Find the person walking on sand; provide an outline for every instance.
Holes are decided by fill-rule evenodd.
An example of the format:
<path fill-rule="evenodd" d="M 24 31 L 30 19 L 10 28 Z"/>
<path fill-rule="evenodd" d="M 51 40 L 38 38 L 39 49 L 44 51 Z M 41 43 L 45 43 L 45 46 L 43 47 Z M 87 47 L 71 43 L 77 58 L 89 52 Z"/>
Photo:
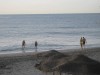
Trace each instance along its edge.
<path fill-rule="evenodd" d="M 85 37 L 81 38 L 83 39 L 83 45 L 85 49 L 85 46 L 86 42 L 87 42 Z"/>
<path fill-rule="evenodd" d="M 82 51 L 83 49 L 83 38 L 81 36 L 80 40 L 80 44 Z"/>
<path fill-rule="evenodd" d="M 22 49 L 24 49 L 26 44 L 24 39 L 22 42 Z"/>
<path fill-rule="evenodd" d="M 35 47 L 37 53 L 37 49 L 38 43 L 39 42 L 35 41 Z"/>

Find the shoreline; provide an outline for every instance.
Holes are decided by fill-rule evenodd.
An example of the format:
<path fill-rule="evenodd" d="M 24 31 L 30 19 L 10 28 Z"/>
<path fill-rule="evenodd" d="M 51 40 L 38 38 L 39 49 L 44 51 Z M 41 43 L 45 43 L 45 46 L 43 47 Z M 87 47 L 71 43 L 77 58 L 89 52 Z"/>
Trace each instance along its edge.
<path fill-rule="evenodd" d="M 35 48 L 34 47 L 30 47 L 32 48 L 26 46 L 25 51 L 24 49 L 23 51 L 21 47 L 13 48 L 14 47 L 6 48 L 4 47 L 0 49 L 0 54 L 4 54 L 15 53 L 20 53 L 24 51 L 27 52 L 35 52 Z M 69 50 L 70 49 L 71 50 L 76 49 L 80 49 L 81 48 L 80 45 L 81 44 L 77 45 L 69 45 L 67 46 L 66 44 L 66 47 L 57 48 L 59 47 L 55 48 L 57 47 L 51 48 L 53 47 L 47 48 L 46 45 L 43 49 L 43 46 L 41 49 L 41 45 L 39 48 L 38 46 L 38 52 L 46 51 L 53 50 Z M 98 45 L 91 45 L 93 46 L 86 45 L 86 48 L 98 48 L 100 46 Z"/>
<path fill-rule="evenodd" d="M 91 52 L 96 51 L 94 52 L 98 51 L 99 48 L 100 50 L 100 47 L 93 47 L 91 48 L 86 48 L 83 50 L 79 49 L 81 48 L 72 49 L 68 49 L 56 50 L 58 51 L 64 53 L 71 53 L 76 52 L 74 53 L 79 52 L 85 52 L 85 51 L 89 52 L 93 51 Z M 36 52 L 30 51 L 32 52 L 27 52 L 19 51 L 21 52 L 10 53 L 0 54 L 0 58 L 3 57 L 10 57 L 15 56 L 13 57 L 22 56 L 31 56 L 36 54 Z M 50 51 L 51 50 L 47 50 L 45 51 L 39 51 L 38 53 L 46 52 L 46 51 Z M 55 50 L 57 49 L 53 49 Z"/>

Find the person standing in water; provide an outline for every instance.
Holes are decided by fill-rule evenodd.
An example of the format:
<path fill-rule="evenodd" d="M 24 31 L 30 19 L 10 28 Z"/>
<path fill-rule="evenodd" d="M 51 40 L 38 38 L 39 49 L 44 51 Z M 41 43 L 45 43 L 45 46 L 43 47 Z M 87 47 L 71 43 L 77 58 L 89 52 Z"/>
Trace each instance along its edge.
<path fill-rule="evenodd" d="M 22 43 L 22 49 L 24 49 L 26 44 L 25 40 L 23 40 Z"/>
<path fill-rule="evenodd" d="M 81 36 L 80 40 L 80 44 L 82 51 L 83 49 L 83 38 Z"/>
<path fill-rule="evenodd" d="M 35 41 L 35 47 L 37 53 L 37 49 L 38 43 L 39 42 Z"/>
<path fill-rule="evenodd" d="M 81 38 L 83 39 L 83 45 L 85 49 L 85 46 L 86 42 L 87 42 L 85 37 Z"/>

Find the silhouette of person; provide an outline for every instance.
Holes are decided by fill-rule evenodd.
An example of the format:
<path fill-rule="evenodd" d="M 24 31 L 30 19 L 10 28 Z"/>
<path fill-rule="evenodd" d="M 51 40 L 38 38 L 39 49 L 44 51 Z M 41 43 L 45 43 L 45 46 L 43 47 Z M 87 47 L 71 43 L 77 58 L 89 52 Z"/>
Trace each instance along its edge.
<path fill-rule="evenodd" d="M 24 39 L 22 42 L 22 49 L 24 49 L 26 44 Z"/>
<path fill-rule="evenodd" d="M 83 45 L 85 49 L 86 39 L 85 37 L 81 38 L 83 39 Z"/>
<path fill-rule="evenodd" d="M 37 53 L 37 49 L 38 43 L 39 42 L 35 41 L 35 45 L 36 51 Z"/>
<path fill-rule="evenodd" d="M 82 51 L 83 49 L 83 38 L 81 36 L 80 40 L 80 44 Z"/>

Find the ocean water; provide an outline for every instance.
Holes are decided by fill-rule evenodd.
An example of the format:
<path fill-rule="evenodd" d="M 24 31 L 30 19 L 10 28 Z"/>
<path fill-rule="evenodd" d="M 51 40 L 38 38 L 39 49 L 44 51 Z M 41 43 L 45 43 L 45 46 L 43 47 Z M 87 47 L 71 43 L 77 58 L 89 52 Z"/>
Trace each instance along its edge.
<path fill-rule="evenodd" d="M 23 14 L 25 15 L 0 15 L 0 51 L 5 53 L 6 52 L 21 52 L 22 49 L 21 48 L 22 40 L 25 40 L 26 42 L 26 46 L 25 51 L 35 51 L 34 44 L 35 41 L 38 41 L 38 51 L 52 50 L 53 49 L 60 50 L 69 49 L 80 48 L 80 42 L 79 44 L 80 37 L 84 37 L 83 36 L 87 39 L 87 42 L 86 47 L 99 47 L 100 45 L 100 14 L 33 14 L 27 15 Z"/>

